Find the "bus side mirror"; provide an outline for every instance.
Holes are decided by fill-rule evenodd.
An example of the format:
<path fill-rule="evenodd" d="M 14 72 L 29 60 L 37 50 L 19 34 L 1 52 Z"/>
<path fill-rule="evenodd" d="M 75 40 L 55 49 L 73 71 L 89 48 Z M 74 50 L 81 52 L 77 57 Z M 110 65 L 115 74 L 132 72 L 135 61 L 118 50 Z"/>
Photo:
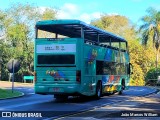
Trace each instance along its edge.
<path fill-rule="evenodd" d="M 128 71 L 130 72 L 128 72 L 131 76 L 133 73 L 133 67 L 131 63 L 129 63 Z"/>

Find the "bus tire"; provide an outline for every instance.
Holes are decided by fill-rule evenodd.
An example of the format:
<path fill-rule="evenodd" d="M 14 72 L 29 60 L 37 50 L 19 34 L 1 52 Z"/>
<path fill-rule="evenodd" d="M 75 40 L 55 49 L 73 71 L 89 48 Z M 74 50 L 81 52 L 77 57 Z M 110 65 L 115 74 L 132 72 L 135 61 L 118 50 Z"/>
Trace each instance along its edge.
<path fill-rule="evenodd" d="M 124 89 L 125 91 L 125 80 L 123 78 L 121 84 L 121 90 L 117 93 L 120 95 L 122 95 L 123 91 Z"/>
<path fill-rule="evenodd" d="M 95 97 L 96 99 L 100 99 L 102 95 L 102 84 L 100 80 L 97 84 L 96 88 L 96 92 Z"/>

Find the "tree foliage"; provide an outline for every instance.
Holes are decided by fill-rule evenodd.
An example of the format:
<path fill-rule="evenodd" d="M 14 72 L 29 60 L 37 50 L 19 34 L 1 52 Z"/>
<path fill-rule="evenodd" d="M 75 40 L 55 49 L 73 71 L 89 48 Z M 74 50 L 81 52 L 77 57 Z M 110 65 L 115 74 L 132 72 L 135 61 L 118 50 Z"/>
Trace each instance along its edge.
<path fill-rule="evenodd" d="M 42 20 L 49 20 L 56 19 L 56 16 L 55 16 L 57 12 L 57 11 L 50 8 L 46 8 L 43 14 L 42 15 Z"/>
<path fill-rule="evenodd" d="M 148 14 L 143 17 L 142 18 L 143 25 L 141 25 L 139 30 L 142 32 L 142 44 L 147 45 L 149 38 L 150 35 L 151 37 L 151 38 L 156 49 L 159 49 L 160 39 L 160 11 L 158 11 L 153 8 L 148 8 L 147 11 Z"/>
<path fill-rule="evenodd" d="M 147 73 L 145 77 L 146 81 L 152 80 L 153 79 L 157 80 L 158 76 L 160 76 L 160 73 L 158 72 L 158 74 L 155 68 L 151 68 L 153 69 L 150 69 Z M 160 70 L 160 68 L 158 68 L 158 70 L 159 72 Z"/>
<path fill-rule="evenodd" d="M 109 16 L 105 14 L 99 19 L 95 21 L 92 21 L 91 24 L 101 28 L 105 30 L 121 36 L 128 40 L 130 57 L 130 62 L 132 63 L 133 67 L 133 75 L 131 75 L 131 85 L 144 85 L 145 83 L 144 79 L 145 75 L 150 68 L 155 64 L 154 61 L 154 55 L 155 55 L 153 51 L 150 47 L 144 47 L 140 44 L 137 32 L 134 25 L 131 23 L 129 19 L 124 16 L 117 15 Z"/>
<path fill-rule="evenodd" d="M 151 69 L 147 72 L 145 77 L 146 85 L 151 85 L 155 86 L 157 83 L 158 78 L 159 80 L 160 72 L 156 72 L 159 71 L 160 71 L 160 68 L 155 69 L 157 68 L 153 68 Z"/>
<path fill-rule="evenodd" d="M 149 70 L 155 65 L 154 58 L 155 55 L 153 50 L 150 48 L 143 47 L 139 42 L 140 41 L 134 40 L 128 42 L 129 44 L 130 61 L 132 63 L 133 67 L 133 75 L 131 76 L 133 81 L 134 85 L 144 85 L 145 83 L 144 79 L 146 74 L 148 71 Z"/>
<path fill-rule="evenodd" d="M 110 16 L 110 15 L 105 14 L 99 19 L 91 22 L 91 24 L 107 31 L 111 32 L 115 34 L 123 37 L 128 40 L 133 40 L 137 38 L 135 31 L 134 25 L 132 25 L 128 18 L 124 17 L 126 16 L 114 15 Z"/>
<path fill-rule="evenodd" d="M 142 18 L 143 25 L 141 25 L 139 29 L 142 33 L 142 44 L 146 46 L 147 46 L 147 45 L 151 39 L 153 43 L 153 46 L 156 50 L 156 69 L 158 66 L 159 51 L 160 41 L 160 11 L 158 11 L 153 8 L 148 8 L 147 11 L 148 14 L 143 17 Z"/>
<path fill-rule="evenodd" d="M 2 79 L 8 79 L 8 72 L 6 68 L 6 63 L 12 58 L 18 59 L 21 63 L 21 67 L 20 71 L 16 74 L 17 78 L 18 79 L 22 81 L 22 78 L 24 74 L 29 74 L 31 75 L 33 71 L 33 54 L 34 50 L 33 46 L 34 34 L 34 28 L 36 21 L 44 19 L 55 19 L 56 14 L 55 10 L 51 8 L 47 8 L 41 12 L 40 8 L 27 4 L 13 4 L 11 7 L 6 10 L 0 10 L 0 41 L 1 39 L 0 46 L 0 52 L 1 64 Z"/>
<path fill-rule="evenodd" d="M 16 77 L 22 80 L 23 75 L 32 74 L 33 70 L 33 54 L 34 50 L 33 46 L 34 34 L 34 28 L 36 21 L 52 19 L 56 19 L 57 10 L 50 8 L 39 8 L 35 6 L 28 4 L 14 4 L 5 10 L 0 10 L 0 55 L 2 78 L 4 80 L 8 79 L 8 72 L 6 68 L 6 63 L 12 58 L 18 59 L 21 63 L 21 68 Z M 145 83 L 144 79 L 147 73 L 155 64 L 155 58 L 156 54 L 152 46 L 159 50 L 160 37 L 160 12 L 152 8 L 148 9 L 148 15 L 144 16 L 142 20 L 144 24 L 140 27 L 141 35 L 138 34 L 135 28 L 136 27 L 129 19 L 124 16 L 116 15 L 110 15 L 110 16 L 106 14 L 102 15 L 100 19 L 95 20 L 91 22 L 91 24 L 100 28 L 118 35 L 124 37 L 128 42 L 129 46 L 130 60 L 133 66 L 133 74 L 131 77 L 131 85 L 144 85 Z M 146 45 L 148 46 L 142 46 L 142 44 Z"/>

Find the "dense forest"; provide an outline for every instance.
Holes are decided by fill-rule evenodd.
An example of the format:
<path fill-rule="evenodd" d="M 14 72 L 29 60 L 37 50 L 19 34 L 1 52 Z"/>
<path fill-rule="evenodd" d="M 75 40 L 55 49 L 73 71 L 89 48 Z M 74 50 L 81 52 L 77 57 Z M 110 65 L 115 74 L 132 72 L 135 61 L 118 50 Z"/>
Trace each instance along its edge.
<path fill-rule="evenodd" d="M 153 8 L 148 8 L 146 11 L 146 15 L 142 16 L 141 21 L 144 24 L 140 25 L 137 25 L 127 18 L 127 17 L 119 15 L 112 15 L 102 14 L 100 19 L 92 20 L 90 24 L 98 27 L 123 37 L 128 41 L 129 45 L 129 49 L 131 60 L 133 67 L 133 73 L 131 77 L 131 85 L 145 85 L 148 79 L 156 79 L 160 72 L 158 68 L 159 66 L 159 56 L 160 34 L 160 12 Z M 14 58 L 19 60 L 21 64 L 21 68 L 17 74 L 16 72 L 16 80 L 21 82 L 24 75 L 33 75 L 33 63 L 34 41 L 34 27 L 36 22 L 40 20 L 56 19 L 58 11 L 53 8 L 47 8 L 43 11 L 39 8 L 35 6 L 28 4 L 18 4 L 10 6 L 7 10 L 0 10 L 0 74 L 1 80 L 9 80 L 9 73 L 5 66 L 10 59 Z"/>

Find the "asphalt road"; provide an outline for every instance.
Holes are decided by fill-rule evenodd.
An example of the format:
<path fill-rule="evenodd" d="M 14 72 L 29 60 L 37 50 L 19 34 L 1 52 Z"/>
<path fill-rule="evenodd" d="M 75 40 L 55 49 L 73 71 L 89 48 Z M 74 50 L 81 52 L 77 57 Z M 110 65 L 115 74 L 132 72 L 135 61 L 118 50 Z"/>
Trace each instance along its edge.
<path fill-rule="evenodd" d="M 128 105 L 135 106 L 140 104 L 132 100 L 139 99 L 143 97 L 156 92 L 157 90 L 153 88 L 147 87 L 130 87 L 130 89 L 124 91 L 123 95 L 116 95 L 118 94 L 103 97 L 99 100 L 95 100 L 92 98 L 78 98 L 80 97 L 75 98 L 71 97 L 66 101 L 56 101 L 53 97 L 52 95 L 40 95 L 34 94 L 34 89 L 30 87 L 17 87 L 16 89 L 25 93 L 26 94 L 22 97 L 12 99 L 0 100 L 0 109 L 1 113 L 0 116 L 2 116 L 2 112 L 11 112 L 12 116 L 16 117 L 17 114 L 12 114 L 14 113 L 12 112 L 19 113 L 20 117 L 22 114 L 24 118 L 27 113 L 28 116 L 28 112 L 34 113 L 36 114 L 37 112 L 37 118 L 31 117 L 31 119 L 42 119 L 41 116 L 45 119 L 51 119 L 60 118 L 64 115 L 73 114 L 78 115 L 75 113 L 80 113 L 78 117 L 75 118 L 79 119 L 79 116 L 82 116 L 81 119 L 84 117 L 83 112 L 85 111 L 111 111 L 111 114 L 114 110 L 115 112 L 115 107 L 120 107 L 120 105 Z M 90 115 L 85 118 L 90 117 L 94 118 L 94 116 L 95 112 L 91 113 L 93 114 L 86 113 Z M 65 117 L 61 118 L 64 119 L 69 119 L 71 118 Z M 122 111 L 126 109 L 120 108 L 121 112 Z M 106 110 L 106 106 L 110 106 L 110 108 L 108 107 Z M 0 117 L 0 120 L 5 118 Z M 95 114 L 102 113 L 100 112 L 99 112 Z M 133 105 L 130 103 L 135 103 Z M 127 107 L 129 108 L 127 109 L 131 108 L 133 107 Z M 104 117 L 101 116 L 100 119 Z M 11 118 L 14 119 L 18 119 L 16 118 Z M 72 117 L 72 119 L 74 118 L 76 117 Z M 29 118 L 25 118 L 23 119 L 27 119 Z"/>

